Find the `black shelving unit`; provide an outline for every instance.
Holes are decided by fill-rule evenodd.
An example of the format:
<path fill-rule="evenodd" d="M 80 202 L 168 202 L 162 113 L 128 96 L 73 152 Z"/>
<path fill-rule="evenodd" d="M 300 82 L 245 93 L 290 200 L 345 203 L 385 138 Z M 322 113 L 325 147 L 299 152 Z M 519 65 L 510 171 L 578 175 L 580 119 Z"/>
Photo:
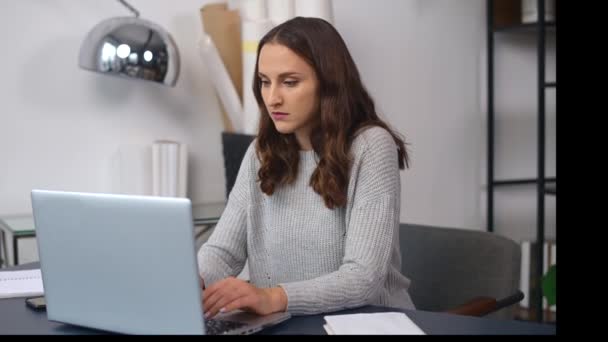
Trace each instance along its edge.
<path fill-rule="evenodd" d="M 487 231 L 494 232 L 494 191 L 496 187 L 523 185 L 536 185 L 537 209 L 536 241 L 533 259 L 535 263 L 531 266 L 532 274 L 530 295 L 532 314 L 533 319 L 540 322 L 543 320 L 543 298 L 540 284 L 543 273 L 543 247 L 545 239 L 544 215 L 545 211 L 545 195 L 556 195 L 557 178 L 546 178 L 545 173 L 545 92 L 550 89 L 556 90 L 557 81 L 547 82 L 545 78 L 545 54 L 547 29 L 556 32 L 556 22 L 545 22 L 545 5 L 544 0 L 537 0 L 538 12 L 538 22 L 530 24 L 518 24 L 501 27 L 494 27 L 494 0 L 487 0 L 487 42 L 488 64 L 488 132 L 487 139 L 488 143 L 487 196 Z M 494 130 L 495 126 L 494 97 L 494 34 L 537 34 L 537 67 L 538 71 L 537 84 L 537 120 L 538 124 L 537 155 L 537 178 L 520 179 L 496 180 L 494 176 Z"/>

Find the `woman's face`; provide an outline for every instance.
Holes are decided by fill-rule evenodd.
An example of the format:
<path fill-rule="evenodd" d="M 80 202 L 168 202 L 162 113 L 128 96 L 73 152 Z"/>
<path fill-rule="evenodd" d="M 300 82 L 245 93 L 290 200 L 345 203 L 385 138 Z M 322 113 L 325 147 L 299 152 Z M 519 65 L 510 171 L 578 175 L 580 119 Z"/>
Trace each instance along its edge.
<path fill-rule="evenodd" d="M 277 130 L 283 134 L 294 133 L 301 144 L 309 145 L 310 132 L 319 109 L 318 88 L 318 79 L 314 70 L 305 60 L 283 45 L 272 43 L 268 43 L 263 46 L 260 52 L 258 67 L 260 82 L 261 94 L 269 114 Z"/>

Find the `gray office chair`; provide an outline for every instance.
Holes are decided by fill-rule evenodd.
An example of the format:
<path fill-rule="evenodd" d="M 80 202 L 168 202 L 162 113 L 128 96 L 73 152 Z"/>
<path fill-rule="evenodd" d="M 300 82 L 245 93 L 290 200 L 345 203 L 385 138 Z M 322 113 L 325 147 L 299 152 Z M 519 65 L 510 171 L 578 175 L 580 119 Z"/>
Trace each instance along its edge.
<path fill-rule="evenodd" d="M 400 244 L 402 259 L 402 273 L 412 281 L 409 290 L 411 298 L 418 310 L 447 312 L 457 314 L 502 319 L 514 319 L 514 304 L 522 300 L 524 296 L 519 289 L 521 250 L 518 244 L 506 238 L 489 232 L 408 224 L 401 223 L 400 228 Z"/>
<path fill-rule="evenodd" d="M 227 200 L 234 184 L 244 156 L 249 146 L 255 137 L 254 135 L 228 132 L 222 132 L 221 136 L 222 142 L 222 150 L 224 162 L 224 167 L 226 183 L 225 182 L 226 192 L 226 198 Z"/>

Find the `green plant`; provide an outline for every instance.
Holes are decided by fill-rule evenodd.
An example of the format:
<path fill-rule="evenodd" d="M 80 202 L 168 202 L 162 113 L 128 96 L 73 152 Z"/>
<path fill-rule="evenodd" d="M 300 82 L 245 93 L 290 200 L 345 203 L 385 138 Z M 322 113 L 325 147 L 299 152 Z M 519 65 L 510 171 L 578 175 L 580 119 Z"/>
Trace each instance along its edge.
<path fill-rule="evenodd" d="M 542 286 L 543 295 L 546 299 L 549 306 L 556 305 L 556 263 L 555 265 L 550 266 L 547 272 L 542 278 L 542 282 L 541 286 Z"/>

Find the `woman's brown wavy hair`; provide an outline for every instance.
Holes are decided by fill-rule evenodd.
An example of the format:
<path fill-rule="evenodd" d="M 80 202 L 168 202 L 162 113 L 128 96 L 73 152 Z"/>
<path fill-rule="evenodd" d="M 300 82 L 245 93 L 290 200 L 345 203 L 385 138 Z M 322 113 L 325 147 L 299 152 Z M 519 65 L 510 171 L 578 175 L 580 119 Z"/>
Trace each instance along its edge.
<path fill-rule="evenodd" d="M 264 103 L 261 93 L 261 80 L 258 74 L 258 67 L 260 51 L 266 43 L 275 43 L 287 47 L 306 61 L 314 70 L 319 81 L 319 111 L 312 132 L 311 141 L 314 151 L 319 157 L 318 165 L 311 177 L 310 184 L 316 193 L 322 196 L 326 207 L 332 209 L 345 206 L 347 198 L 348 177 L 351 165 L 350 147 L 357 133 L 368 127 L 377 126 L 384 128 L 392 135 L 398 149 L 399 169 L 409 167 L 408 156 L 403 139 L 378 117 L 374 103 L 361 81 L 359 73 L 345 43 L 335 28 L 323 19 L 296 17 L 275 27 L 262 38 L 257 48 L 257 59 L 253 81 L 253 91 L 261 112 L 256 147 L 256 152 L 261 164 L 258 174 L 261 190 L 269 196 L 280 186 L 293 183 L 297 177 L 299 162 L 299 145 L 294 134 L 282 134 L 277 131 Z"/>

